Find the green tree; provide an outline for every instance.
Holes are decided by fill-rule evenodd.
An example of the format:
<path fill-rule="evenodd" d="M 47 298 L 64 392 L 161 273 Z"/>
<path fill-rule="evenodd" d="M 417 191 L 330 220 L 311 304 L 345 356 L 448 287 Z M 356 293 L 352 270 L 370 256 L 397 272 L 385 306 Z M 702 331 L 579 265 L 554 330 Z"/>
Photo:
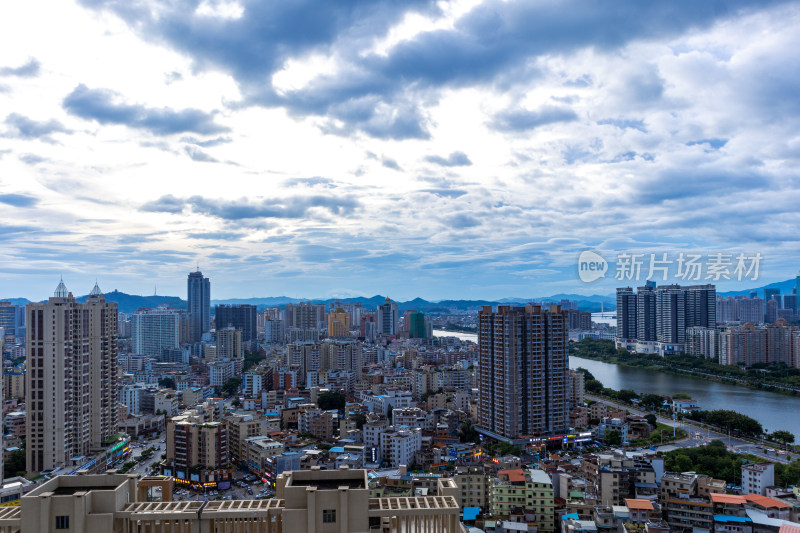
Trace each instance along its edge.
<path fill-rule="evenodd" d="M 260 362 L 266 359 L 260 353 L 256 352 L 245 351 L 243 367 L 243 371 L 246 371 L 256 365 Z"/>
<path fill-rule="evenodd" d="M 665 456 L 665 470 L 678 472 L 693 471 L 731 482 L 739 482 L 742 460 L 738 455 L 727 451 L 725 444 L 718 440 L 714 440 L 709 445 L 696 448 L 685 448 L 668 452 Z M 776 465 L 776 480 L 778 472 Z"/>
<path fill-rule="evenodd" d="M 731 410 L 714 410 L 710 411 L 694 411 L 688 415 L 689 418 L 707 423 L 722 428 L 730 429 L 735 433 L 739 433 L 748 436 L 759 436 L 763 434 L 763 428 L 759 422 L 752 418 Z"/>
<path fill-rule="evenodd" d="M 794 435 L 791 432 L 783 430 L 777 430 L 772 433 L 769 437 L 773 440 L 782 443 L 785 447 L 787 443 L 788 444 L 793 443 L 795 439 Z"/>
<path fill-rule="evenodd" d="M 622 440 L 619 431 L 610 429 L 611 428 L 606 428 L 604 434 L 604 441 L 609 445 L 618 445 L 622 444 Z"/>
<path fill-rule="evenodd" d="M 643 395 L 640 399 L 640 404 L 641 406 L 656 410 L 661 409 L 663 402 L 663 396 L 656 394 L 648 393 Z"/>
<path fill-rule="evenodd" d="M 480 437 L 471 420 L 468 420 L 462 423 L 458 431 L 460 440 L 462 443 L 471 442 L 476 444 L 480 443 Z"/>
<path fill-rule="evenodd" d="M 653 428 L 657 427 L 657 418 L 655 414 L 650 413 L 650 414 L 645 415 L 644 419 L 645 418 L 650 426 Z"/>
<path fill-rule="evenodd" d="M 679 454 L 674 459 L 674 467 L 677 472 L 688 472 L 693 470 L 694 466 L 691 458 L 687 455 Z"/>
<path fill-rule="evenodd" d="M 317 403 L 320 409 L 325 410 L 334 410 L 332 409 L 340 410 L 344 409 L 346 404 L 346 398 L 344 394 L 338 391 L 328 391 L 319 395 Z"/>
<path fill-rule="evenodd" d="M 24 477 L 26 469 L 26 454 L 24 449 L 19 449 L 5 455 L 4 466 L 4 475 L 6 479 L 20 475 Z"/>
<path fill-rule="evenodd" d="M 227 398 L 237 393 L 241 384 L 241 378 L 237 377 L 232 377 L 225 382 L 222 387 L 222 391 Z"/>
<path fill-rule="evenodd" d="M 585 387 L 586 391 L 592 393 L 597 394 L 603 391 L 603 386 L 601 382 L 595 379 L 586 379 L 585 382 Z"/>
<path fill-rule="evenodd" d="M 367 419 L 366 415 L 362 413 L 355 413 L 355 414 L 351 416 L 351 419 L 355 421 L 357 429 L 362 429 Z"/>
<path fill-rule="evenodd" d="M 173 378 L 169 377 L 163 377 L 158 381 L 158 385 L 163 388 L 176 389 L 176 384 Z"/>
<path fill-rule="evenodd" d="M 631 401 L 639 396 L 635 391 L 627 389 L 623 389 L 618 391 L 616 397 L 620 401 L 626 403 L 631 403 Z"/>

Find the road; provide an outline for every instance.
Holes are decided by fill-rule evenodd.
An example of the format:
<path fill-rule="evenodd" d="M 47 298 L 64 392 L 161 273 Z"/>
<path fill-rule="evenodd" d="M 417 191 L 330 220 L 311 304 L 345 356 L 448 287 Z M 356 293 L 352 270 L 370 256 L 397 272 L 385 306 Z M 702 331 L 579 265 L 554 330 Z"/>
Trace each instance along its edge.
<path fill-rule="evenodd" d="M 769 454 L 768 449 L 774 449 L 774 445 L 756 444 L 750 441 L 716 431 L 703 424 L 697 422 L 679 421 L 674 422 L 669 418 L 656 414 L 658 422 L 667 425 L 685 429 L 689 437 L 680 440 L 657 448 L 662 451 L 667 451 L 677 448 L 697 447 L 713 440 L 719 440 L 725 443 L 730 451 L 737 453 L 743 453 L 750 454 L 771 462 L 788 464 L 787 455 L 781 455 L 776 451 Z M 586 394 L 586 398 L 591 400 L 605 403 L 639 416 L 643 416 L 656 413 L 637 408 L 615 401 L 600 397 Z M 699 438 L 694 438 L 694 433 L 700 433 Z"/>

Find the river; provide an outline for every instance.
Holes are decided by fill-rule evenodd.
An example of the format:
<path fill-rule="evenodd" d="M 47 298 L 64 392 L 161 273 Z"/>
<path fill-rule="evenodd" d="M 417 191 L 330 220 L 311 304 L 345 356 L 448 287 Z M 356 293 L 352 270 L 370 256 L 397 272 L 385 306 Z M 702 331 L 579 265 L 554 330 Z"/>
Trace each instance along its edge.
<path fill-rule="evenodd" d="M 733 410 L 758 420 L 766 430 L 770 432 L 781 429 L 792 432 L 796 438 L 796 442 L 800 440 L 800 397 L 788 396 L 772 392 L 758 390 L 681 375 L 675 375 L 580 358 L 572 356 L 570 360 L 570 368 L 583 367 L 590 371 L 604 386 L 615 390 L 630 389 L 642 393 L 654 393 L 670 396 L 679 392 L 685 393 L 698 402 L 701 408 L 706 410 L 725 409 Z"/>
<path fill-rule="evenodd" d="M 570 360 L 570 368 L 583 367 L 590 371 L 604 386 L 615 390 L 630 389 L 642 393 L 648 392 L 670 396 L 679 392 L 686 393 L 699 403 L 700 407 L 707 410 L 728 409 L 736 411 L 758 420 L 766 430 L 770 432 L 781 429 L 792 432 L 796 438 L 796 442 L 800 442 L 800 397 L 789 396 L 771 392 L 758 390 L 681 375 L 677 375 L 622 366 L 572 356 Z M 434 336 L 453 336 L 477 343 L 477 334 L 433 330 Z"/>

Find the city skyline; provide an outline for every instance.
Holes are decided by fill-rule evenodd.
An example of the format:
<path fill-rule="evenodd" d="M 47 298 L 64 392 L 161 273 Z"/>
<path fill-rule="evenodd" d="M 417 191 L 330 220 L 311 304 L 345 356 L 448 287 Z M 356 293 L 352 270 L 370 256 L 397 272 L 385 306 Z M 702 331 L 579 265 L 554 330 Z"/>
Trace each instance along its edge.
<path fill-rule="evenodd" d="M 799 185 L 796 173 L 798 117 L 799 2 L 631 3 L 587 10 L 586 6 L 477 1 L 266 4 L 216 0 L 192 0 L 163 6 L 86 0 L 54 4 L 32 1 L 6 6 L 0 22 L 0 223 L 4 244 L 0 265 L 3 297 L 47 298 L 55 278 L 63 274 L 71 287 L 91 287 L 95 279 L 129 294 L 183 294 L 183 277 L 198 264 L 213 279 L 216 298 L 276 295 L 311 297 L 387 294 L 394 299 L 499 298 L 554 293 L 611 294 L 620 282 L 612 276 L 584 285 L 577 276 L 579 253 L 594 249 L 610 259 L 624 252 L 761 254 L 764 258 L 758 282 L 707 280 L 723 292 L 784 280 L 796 273 Z"/>

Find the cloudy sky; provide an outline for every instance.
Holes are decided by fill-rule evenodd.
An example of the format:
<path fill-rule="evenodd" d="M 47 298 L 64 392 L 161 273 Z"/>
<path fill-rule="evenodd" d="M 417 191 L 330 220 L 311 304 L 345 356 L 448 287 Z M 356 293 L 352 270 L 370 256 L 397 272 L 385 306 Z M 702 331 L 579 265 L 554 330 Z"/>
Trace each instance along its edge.
<path fill-rule="evenodd" d="M 725 282 L 721 288 L 744 288 L 793 277 L 800 265 L 800 177 L 800 3 L 716 1 L 614 2 L 452 0 L 448 1 L 157 0 L 6 1 L 0 21 L 0 297 L 45 298 L 62 276 L 73 293 L 86 294 L 97 278 L 103 290 L 185 295 L 185 276 L 197 264 L 212 280 L 213 298 L 279 295 L 311 297 L 387 294 L 398 299 L 485 298 L 613 291 L 615 258 L 619 253 L 668 254 L 762 254 L 759 282 Z M 577 256 L 589 248 L 612 261 L 607 278 L 588 284 L 578 280 Z"/>

